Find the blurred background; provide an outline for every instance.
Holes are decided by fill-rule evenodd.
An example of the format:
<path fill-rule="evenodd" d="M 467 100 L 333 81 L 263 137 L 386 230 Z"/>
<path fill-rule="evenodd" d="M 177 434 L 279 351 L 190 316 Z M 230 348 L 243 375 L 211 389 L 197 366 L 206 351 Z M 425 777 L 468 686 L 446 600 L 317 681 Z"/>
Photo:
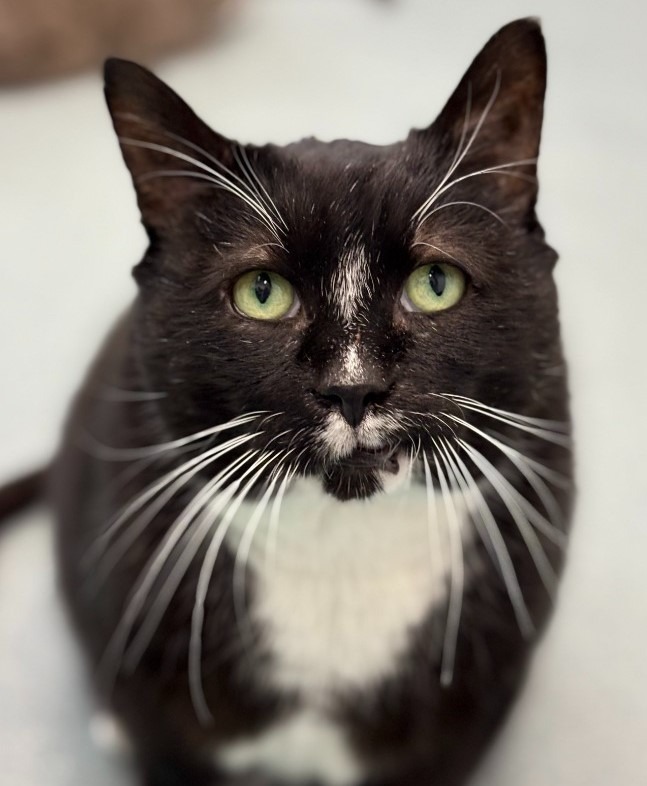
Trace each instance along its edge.
<path fill-rule="evenodd" d="M 135 294 L 129 271 L 146 246 L 132 190 L 103 102 L 99 65 L 105 54 L 121 54 L 153 66 L 215 129 L 244 142 L 286 142 L 311 133 L 325 139 L 343 136 L 384 144 L 403 137 L 411 127 L 430 123 L 481 46 L 500 26 L 522 15 L 541 15 L 549 53 L 549 83 L 540 169 L 540 217 L 561 257 L 557 271 L 565 346 L 570 365 L 580 490 L 570 559 L 553 624 L 539 649 L 527 687 L 504 731 L 473 781 L 474 786 L 638 786 L 647 782 L 647 405 L 647 248 L 644 151 L 647 134 L 646 57 L 647 12 L 643 3 L 619 0 L 611 4 L 514 0 L 444 3 L 421 0 L 0 0 L 0 483 L 52 456 L 69 400 L 107 328 Z M 55 592 L 47 512 L 37 511 L 17 520 L 0 541 L 0 783 L 15 786 L 125 786 L 132 781 L 123 760 L 95 746 L 108 732 L 92 715 L 83 666 L 68 634 Z"/>

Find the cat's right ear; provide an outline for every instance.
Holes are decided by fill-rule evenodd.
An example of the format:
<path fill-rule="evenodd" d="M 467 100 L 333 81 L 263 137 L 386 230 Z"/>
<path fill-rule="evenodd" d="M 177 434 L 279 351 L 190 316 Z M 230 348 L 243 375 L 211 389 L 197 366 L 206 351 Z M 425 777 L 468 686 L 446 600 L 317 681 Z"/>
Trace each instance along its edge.
<path fill-rule="evenodd" d="M 515 21 L 501 28 L 486 44 L 474 60 L 437 119 L 430 127 L 412 135 L 424 144 L 427 139 L 441 140 L 452 163 L 452 172 L 456 172 L 455 183 L 480 170 L 498 174 L 488 180 L 488 187 L 495 187 L 505 200 L 510 210 L 517 209 L 524 213 L 533 208 L 537 193 L 536 162 L 539 150 L 546 83 L 546 50 L 540 26 L 536 19 L 528 18 Z"/>
<path fill-rule="evenodd" d="M 146 69 L 132 62 L 113 58 L 106 61 L 104 70 L 106 99 L 124 159 L 132 177 L 144 225 L 159 231 L 173 224 L 178 214 L 178 207 L 197 194 L 213 187 L 209 171 L 219 164 L 230 166 L 233 161 L 234 143 L 212 131 L 172 89 Z"/>

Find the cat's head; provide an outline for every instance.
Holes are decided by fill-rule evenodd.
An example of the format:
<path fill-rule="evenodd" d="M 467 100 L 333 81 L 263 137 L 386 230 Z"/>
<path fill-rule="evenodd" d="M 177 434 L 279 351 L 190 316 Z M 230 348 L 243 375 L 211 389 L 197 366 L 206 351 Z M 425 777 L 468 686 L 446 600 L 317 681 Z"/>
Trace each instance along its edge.
<path fill-rule="evenodd" d="M 179 436 L 252 412 L 261 412 L 254 427 L 263 433 L 245 446 L 267 451 L 282 468 L 319 475 L 326 489 L 341 498 L 373 495 L 409 456 L 434 453 L 434 444 L 463 427 L 446 416 L 461 411 L 457 397 L 528 416 L 546 416 L 559 397 L 554 388 L 554 370 L 561 362 L 552 268 L 557 257 L 545 243 L 535 215 L 536 173 L 545 86 L 545 48 L 538 24 L 523 19 L 499 30 L 476 58 L 436 121 L 428 129 L 412 131 L 406 140 L 382 147 L 342 139 L 328 144 L 310 138 L 284 147 L 240 145 L 210 130 L 177 95 L 145 69 L 116 59 L 106 65 L 106 95 L 123 154 L 133 178 L 150 247 L 135 272 L 139 287 L 135 351 L 148 387 L 166 394 L 158 406 L 171 434 Z"/>

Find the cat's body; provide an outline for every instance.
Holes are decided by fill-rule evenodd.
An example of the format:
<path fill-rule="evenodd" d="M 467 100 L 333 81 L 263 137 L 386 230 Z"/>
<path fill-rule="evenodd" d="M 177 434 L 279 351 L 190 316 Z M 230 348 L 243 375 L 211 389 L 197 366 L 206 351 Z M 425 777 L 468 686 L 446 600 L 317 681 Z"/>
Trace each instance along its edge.
<path fill-rule="evenodd" d="M 135 66 L 114 62 L 107 71 L 108 99 L 152 245 L 136 273 L 142 294 L 108 341 L 77 402 L 54 480 L 63 582 L 72 615 L 97 676 L 98 691 L 128 729 L 146 784 L 390 784 L 461 784 L 503 716 L 523 676 L 532 641 L 546 620 L 561 563 L 570 503 L 567 400 L 551 271 L 555 259 L 534 216 L 535 170 L 544 86 L 544 47 L 536 23 L 523 21 L 504 29 L 479 56 L 435 125 L 392 147 L 309 140 L 283 148 L 239 148 L 210 132 L 170 90 Z M 251 270 L 255 309 L 290 281 L 296 292 L 279 318 L 249 318 L 239 284 Z M 439 304 L 457 280 L 456 304 L 423 314 L 410 279 L 423 268 Z"/>

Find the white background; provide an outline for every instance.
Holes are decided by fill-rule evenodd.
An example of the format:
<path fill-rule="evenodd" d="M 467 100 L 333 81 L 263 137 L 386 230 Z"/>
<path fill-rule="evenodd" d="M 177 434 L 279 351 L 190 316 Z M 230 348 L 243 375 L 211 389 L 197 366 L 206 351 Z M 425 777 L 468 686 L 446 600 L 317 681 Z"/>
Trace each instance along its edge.
<path fill-rule="evenodd" d="M 540 647 L 527 688 L 498 743 L 473 781 L 476 786 L 638 786 L 647 782 L 647 516 L 646 338 L 647 280 L 645 175 L 647 26 L 643 3 L 620 0 L 614 3 L 495 1 L 489 3 L 355 0 L 247 0 L 227 30 L 202 49 L 158 64 L 157 70 L 215 128 L 242 141 L 284 142 L 313 133 L 325 139 L 344 136 L 380 143 L 403 137 L 409 127 L 429 124 L 484 41 L 500 26 L 521 15 L 541 15 L 549 50 L 549 85 L 541 163 L 540 217 L 561 257 L 558 272 L 564 337 L 570 366 L 577 447 L 579 497 L 570 559 L 553 625 Z M 129 270 L 145 249 L 132 191 L 104 107 L 99 76 L 95 74 L 0 95 L 0 481 L 48 458 L 54 449 L 66 406 L 106 328 L 135 293 Z M 92 748 L 82 666 L 67 636 L 55 594 L 46 513 L 38 512 L 2 539 L 0 554 L 0 783 L 15 786 L 116 786 L 130 781 L 120 765 Z"/>

